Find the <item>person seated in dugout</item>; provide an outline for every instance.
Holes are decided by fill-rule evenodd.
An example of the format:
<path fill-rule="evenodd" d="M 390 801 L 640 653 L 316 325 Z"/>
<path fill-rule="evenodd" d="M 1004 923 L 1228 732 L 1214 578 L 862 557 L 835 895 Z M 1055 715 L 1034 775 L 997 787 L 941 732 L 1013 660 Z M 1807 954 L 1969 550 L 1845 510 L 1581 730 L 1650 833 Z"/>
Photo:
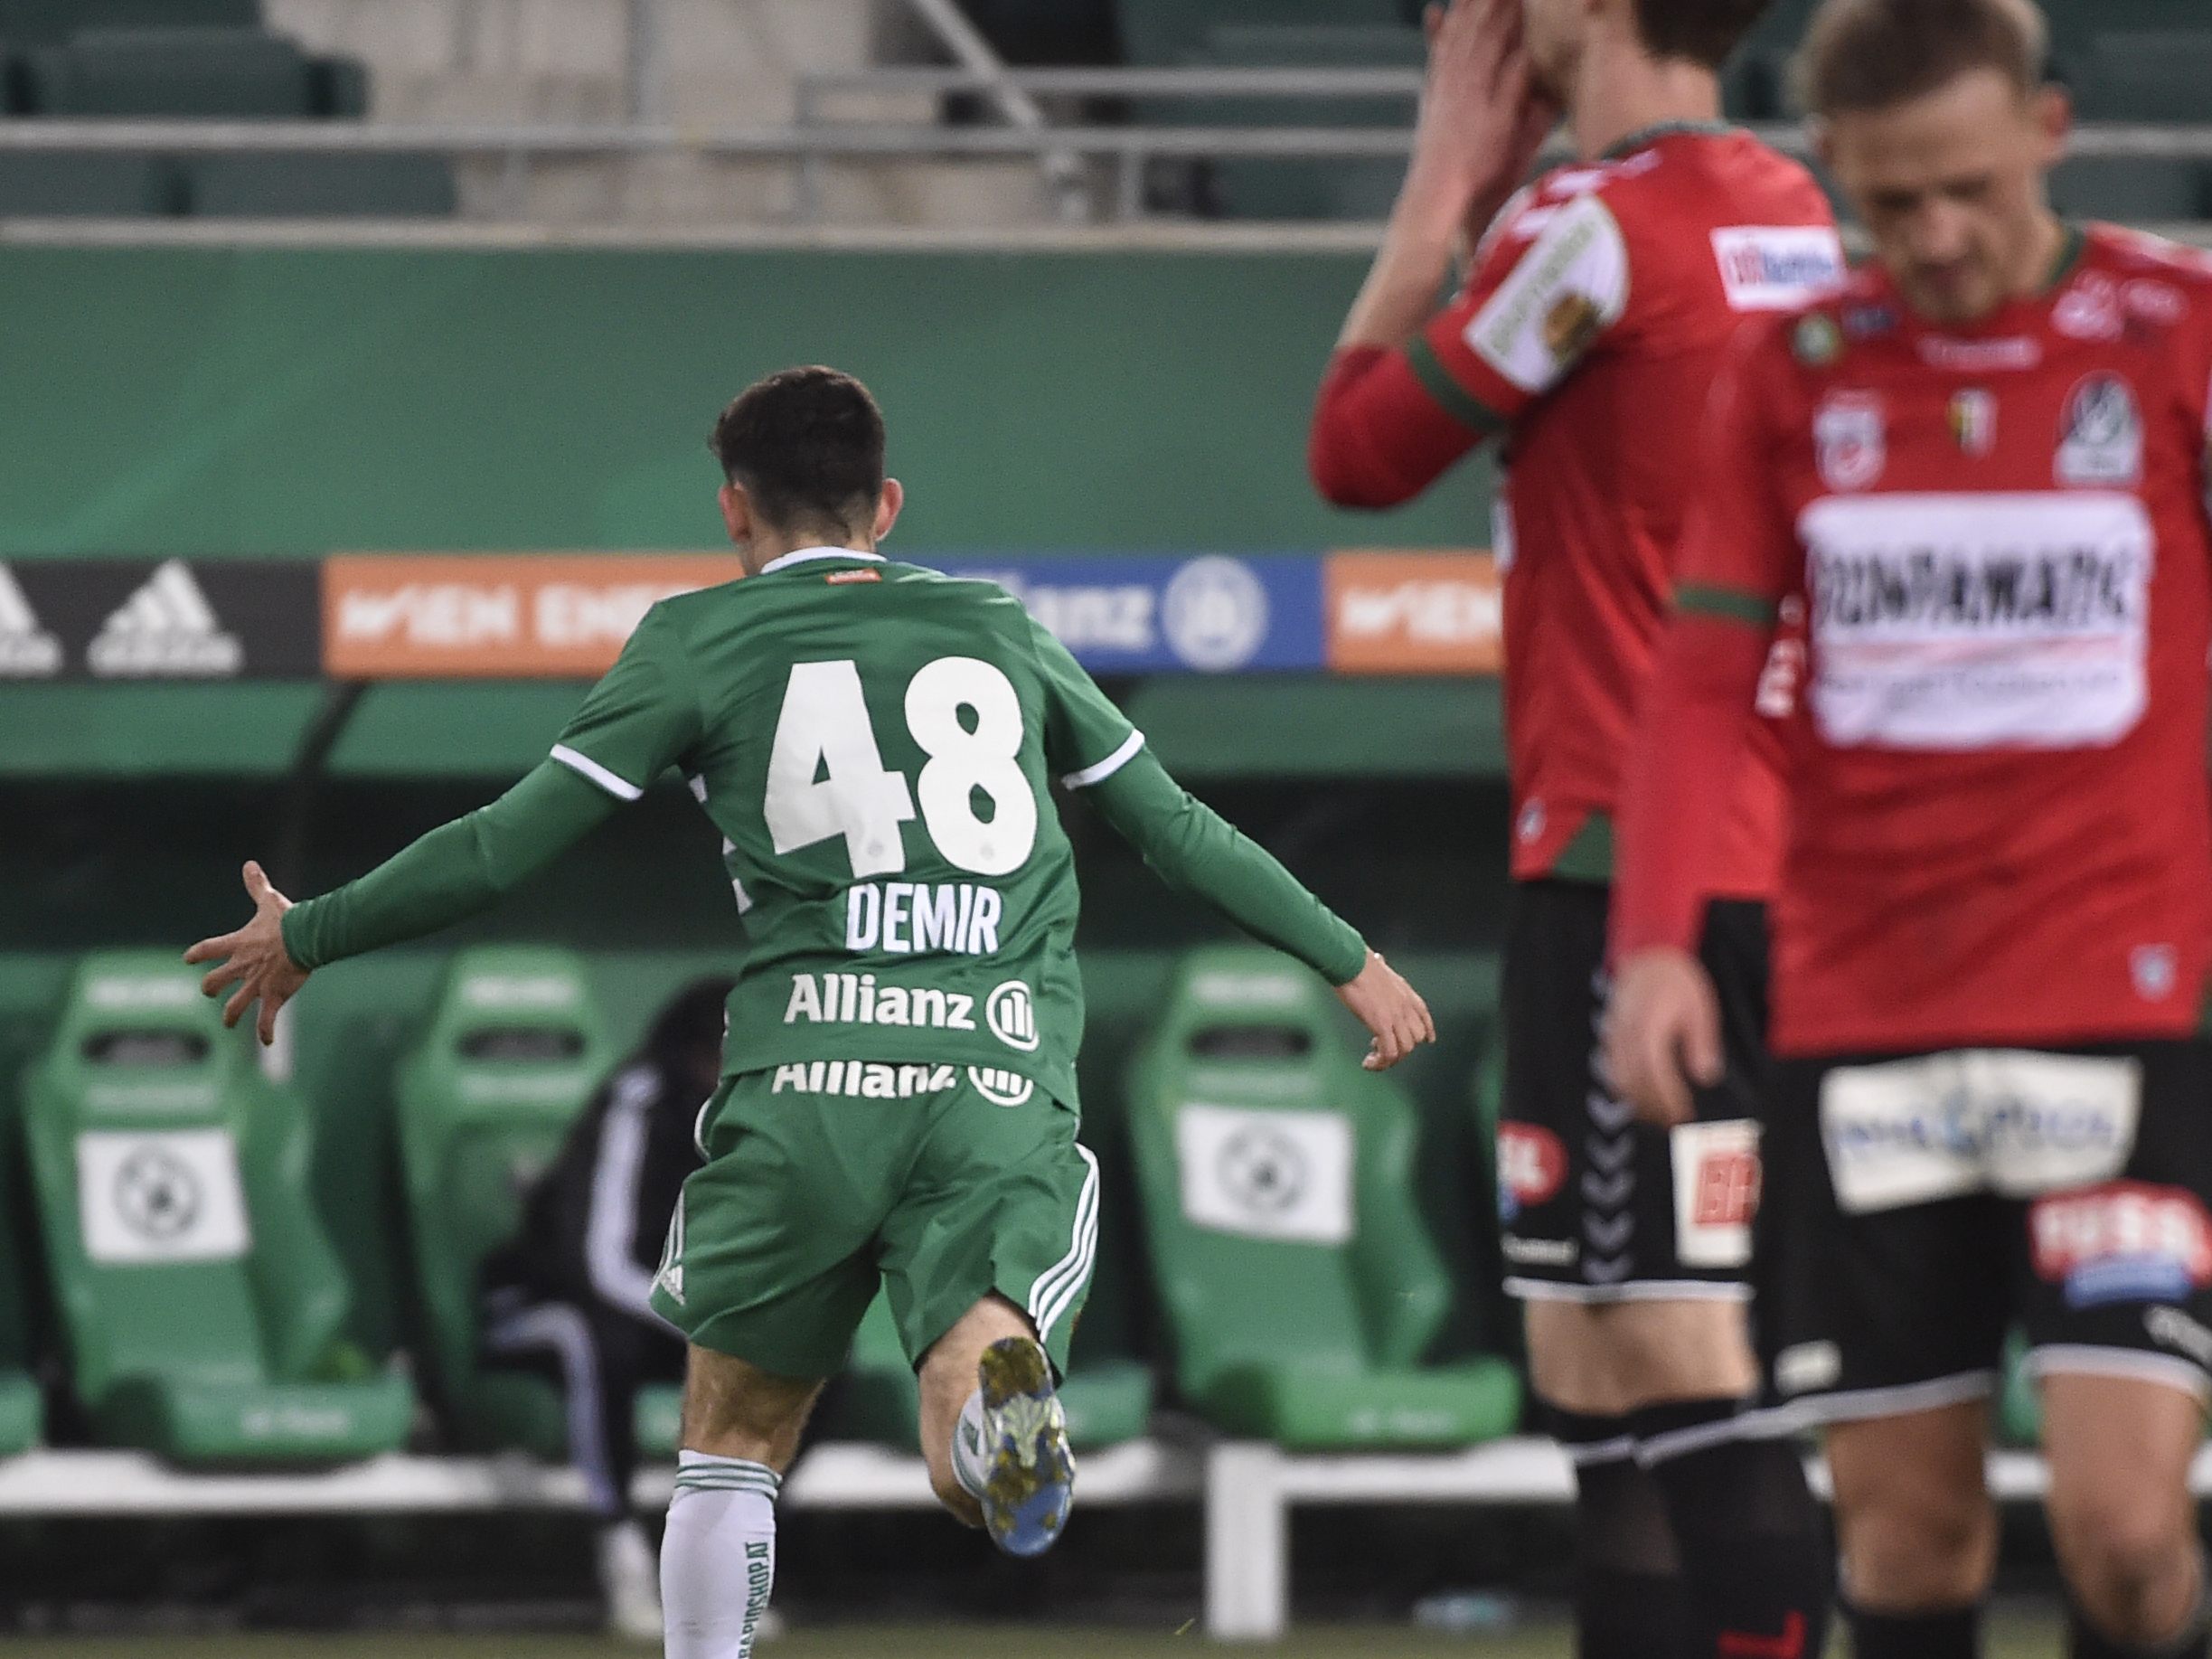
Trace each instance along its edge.
<path fill-rule="evenodd" d="M 531 1184 L 518 1235 L 486 1258 L 482 1273 L 484 1343 L 487 1362 L 551 1369 L 565 1394 L 570 1457 L 584 1477 L 590 1509 L 599 1523 L 598 1562 L 610 1629 L 657 1644 L 662 1629 L 656 1552 L 629 1501 L 637 1459 L 634 1410 L 638 1390 L 650 1383 L 682 1381 L 685 1340 L 650 1306 L 650 1290 L 682 1185 L 702 1161 L 694 1137 L 695 1119 L 719 1080 L 729 979 L 710 977 L 689 984 L 660 1011 L 642 1045 L 602 1086 L 573 1124 L 557 1156 Z"/>

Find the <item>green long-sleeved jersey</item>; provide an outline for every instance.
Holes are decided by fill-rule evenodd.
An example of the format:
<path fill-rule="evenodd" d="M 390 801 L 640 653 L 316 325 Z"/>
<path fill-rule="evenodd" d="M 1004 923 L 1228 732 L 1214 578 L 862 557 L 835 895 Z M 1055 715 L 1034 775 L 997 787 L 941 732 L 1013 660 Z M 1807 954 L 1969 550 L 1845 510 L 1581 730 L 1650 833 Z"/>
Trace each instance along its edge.
<path fill-rule="evenodd" d="M 431 833 L 357 881 L 294 907 L 283 921 L 287 950 L 305 968 L 434 931 L 487 906 L 674 767 L 718 827 L 748 945 L 731 1004 L 724 1067 L 734 1073 L 820 1058 L 949 1063 L 1014 1070 L 1072 1106 L 1084 1006 L 1072 947 L 1079 901 L 1070 848 L 1049 795 L 1050 776 L 1086 793 L 1163 878 L 1341 985 L 1364 966 L 1362 939 L 1264 852 L 1173 783 L 1129 722 L 1062 646 L 1001 589 L 843 549 L 808 549 L 777 559 L 757 576 L 656 604 L 541 764 L 499 800 Z"/>

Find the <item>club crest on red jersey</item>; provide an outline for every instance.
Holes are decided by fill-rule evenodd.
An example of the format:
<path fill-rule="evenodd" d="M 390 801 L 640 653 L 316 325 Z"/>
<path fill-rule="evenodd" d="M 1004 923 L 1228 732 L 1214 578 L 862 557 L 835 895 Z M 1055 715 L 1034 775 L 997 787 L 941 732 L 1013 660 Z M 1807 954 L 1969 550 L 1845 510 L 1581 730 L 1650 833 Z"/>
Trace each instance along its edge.
<path fill-rule="evenodd" d="M 1995 395 L 1983 389 L 1965 389 L 1953 395 L 1948 409 L 1948 425 L 1962 452 L 1976 458 L 1985 457 L 1992 452 L 1995 444 L 1998 406 Z"/>
<path fill-rule="evenodd" d="M 2066 487 L 2134 485 L 2142 481 L 2144 431 L 2138 401 L 2132 386 L 2117 374 L 2097 372 L 2080 381 L 2066 399 L 2056 462 L 2057 483 Z"/>
<path fill-rule="evenodd" d="M 1813 429 L 1820 475 L 1828 487 L 1841 494 L 1865 491 L 1878 482 L 1887 467 L 1887 419 L 1880 398 L 1865 392 L 1837 392 L 1825 399 L 1814 416 Z"/>
<path fill-rule="evenodd" d="M 2094 271 L 2085 274 L 2059 298 L 2052 313 L 2052 325 L 2058 333 L 2076 339 L 2094 342 L 2116 340 L 2123 331 L 2119 286 L 2108 276 Z"/>

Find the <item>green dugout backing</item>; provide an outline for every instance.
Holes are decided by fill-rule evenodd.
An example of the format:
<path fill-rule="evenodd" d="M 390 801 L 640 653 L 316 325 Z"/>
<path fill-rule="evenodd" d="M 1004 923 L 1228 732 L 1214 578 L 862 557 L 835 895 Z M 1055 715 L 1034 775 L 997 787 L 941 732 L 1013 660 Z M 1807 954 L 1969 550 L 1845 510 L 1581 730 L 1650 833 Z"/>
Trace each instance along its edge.
<path fill-rule="evenodd" d="M 1162 1019 L 1133 1073 L 1127 1103 L 1155 1270 L 1176 1352 L 1176 1376 L 1182 1397 L 1220 1428 L 1300 1449 L 1460 1446 L 1505 1435 L 1519 1423 L 1520 1388 L 1512 1367 L 1492 1357 L 1429 1367 L 1421 1362 L 1452 1305 L 1451 1280 L 1413 1202 L 1417 1126 L 1414 1108 L 1388 1078 L 1362 1070 L 1319 979 L 1273 951 L 1225 946 L 1191 953 L 1176 976 Z"/>
<path fill-rule="evenodd" d="M 297 1099 L 263 1079 L 241 1034 L 223 1031 L 219 1005 L 199 994 L 199 975 L 165 952 L 99 952 L 80 963 L 44 1052 L 25 1076 L 23 1106 L 33 1191 L 56 1309 L 70 1356 L 69 1383 L 97 1438 L 194 1464 L 282 1463 L 355 1459 L 399 1447 L 411 1425 L 415 1397 L 403 1374 L 374 1371 L 341 1333 L 348 1312 L 348 1283 L 307 1198 L 307 1122 Z"/>

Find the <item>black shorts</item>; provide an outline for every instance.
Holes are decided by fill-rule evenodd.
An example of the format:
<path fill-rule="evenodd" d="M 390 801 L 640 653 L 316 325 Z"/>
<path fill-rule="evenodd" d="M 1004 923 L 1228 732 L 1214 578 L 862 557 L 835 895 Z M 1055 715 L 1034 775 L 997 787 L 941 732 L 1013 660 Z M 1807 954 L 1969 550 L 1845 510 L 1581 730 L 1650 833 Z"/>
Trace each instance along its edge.
<path fill-rule="evenodd" d="M 1777 1061 L 1764 1139 L 1766 1196 L 1757 1223 L 1762 1351 L 1775 1393 L 1812 1421 L 1883 1417 L 1982 1397 L 1998 1386 L 2008 1333 L 2024 1333 L 2031 1371 L 2141 1377 L 2204 1395 L 2212 1368 L 2212 1070 L 2203 1043 L 2178 1040 L 2054 1051 L 1983 1050 Z"/>
<path fill-rule="evenodd" d="M 1765 1070 L 1767 941 L 1765 906 L 1725 900 L 1710 905 L 1701 954 L 1719 994 L 1728 1067 L 1723 1083 L 1699 1095 L 1697 1121 L 1671 1131 L 1641 1125 L 1605 1082 L 1600 1048 L 1609 983 L 1605 966 L 1610 889 L 1597 884 L 1550 880 L 1515 884 L 1510 901 L 1504 962 L 1505 1079 L 1497 1155 L 1506 1289 L 1523 1299 L 1589 1301 L 1744 1297 L 1759 1182 L 1755 1109 Z"/>

